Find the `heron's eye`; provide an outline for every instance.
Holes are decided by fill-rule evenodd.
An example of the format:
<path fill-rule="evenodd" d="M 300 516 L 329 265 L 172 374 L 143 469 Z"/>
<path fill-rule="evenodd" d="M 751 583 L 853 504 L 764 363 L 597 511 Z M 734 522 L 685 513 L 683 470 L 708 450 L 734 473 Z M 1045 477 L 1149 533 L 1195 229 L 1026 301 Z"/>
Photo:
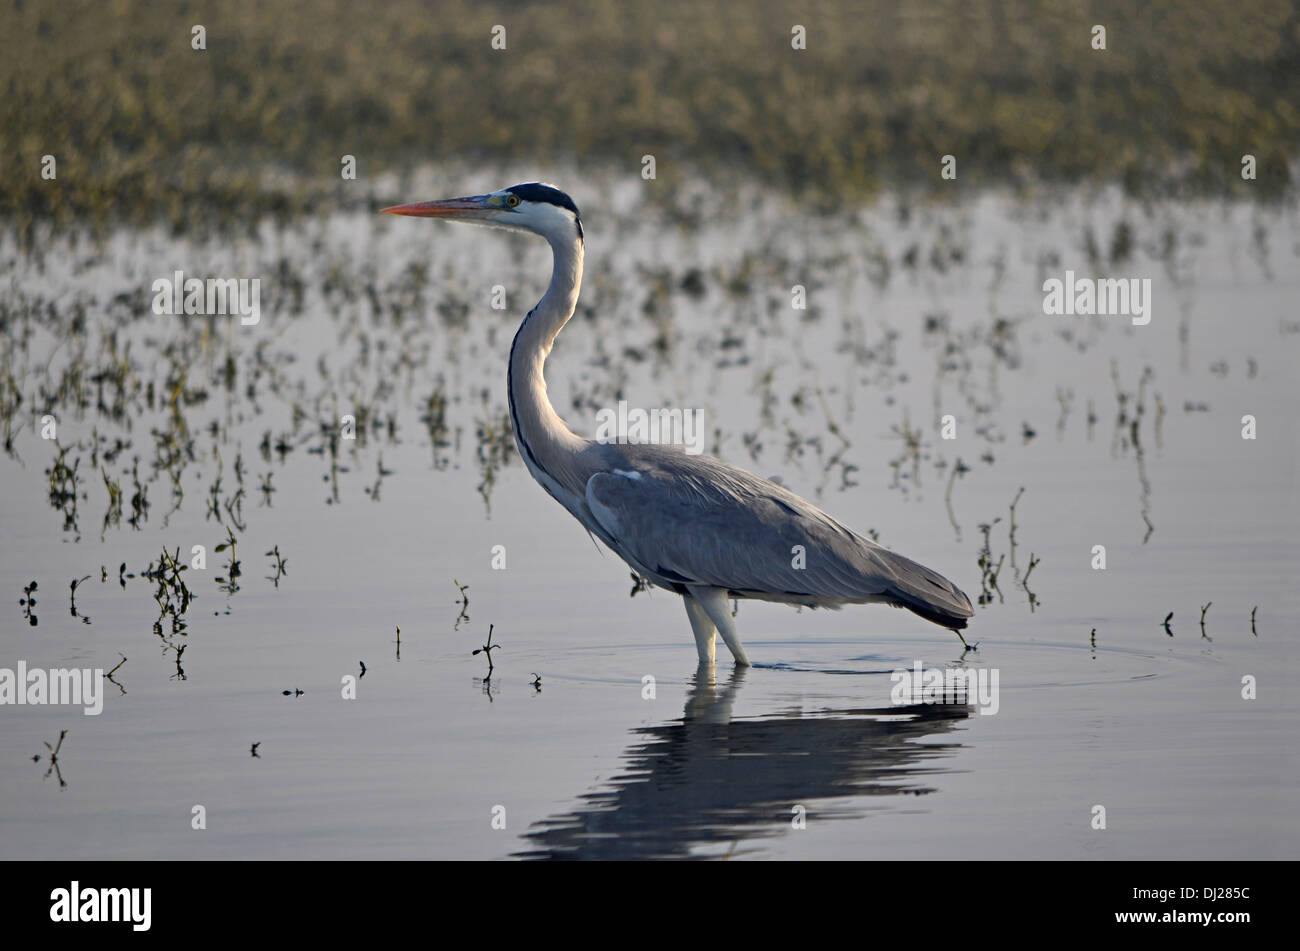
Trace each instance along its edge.
<path fill-rule="evenodd" d="M 519 203 L 519 199 L 515 194 L 511 194 L 506 197 L 506 202 L 509 207 L 517 207 Z"/>

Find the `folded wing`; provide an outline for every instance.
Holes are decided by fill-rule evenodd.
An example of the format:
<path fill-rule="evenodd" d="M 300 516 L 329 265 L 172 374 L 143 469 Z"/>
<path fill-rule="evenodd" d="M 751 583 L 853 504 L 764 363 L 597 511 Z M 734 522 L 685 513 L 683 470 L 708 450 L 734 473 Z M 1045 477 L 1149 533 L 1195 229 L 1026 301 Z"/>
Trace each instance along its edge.
<path fill-rule="evenodd" d="M 585 485 L 588 508 L 621 554 L 671 582 L 721 587 L 742 596 L 828 607 L 849 603 L 886 602 L 906 608 L 945 627 L 961 629 L 973 612 L 967 596 L 936 572 L 857 535 L 814 506 L 779 485 L 706 457 L 649 451 L 642 453 L 628 469 L 594 474 Z"/>

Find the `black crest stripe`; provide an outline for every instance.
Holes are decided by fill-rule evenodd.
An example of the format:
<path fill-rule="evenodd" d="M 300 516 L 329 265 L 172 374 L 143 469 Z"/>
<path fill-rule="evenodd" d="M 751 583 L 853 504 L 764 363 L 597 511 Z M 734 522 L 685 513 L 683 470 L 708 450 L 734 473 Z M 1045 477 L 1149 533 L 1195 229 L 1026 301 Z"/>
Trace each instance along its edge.
<path fill-rule="evenodd" d="M 578 215 L 579 211 L 573 200 L 565 193 L 558 189 L 548 185 L 534 182 L 514 186 L 506 190 L 523 200 L 542 203 L 548 203 L 568 210 Z"/>

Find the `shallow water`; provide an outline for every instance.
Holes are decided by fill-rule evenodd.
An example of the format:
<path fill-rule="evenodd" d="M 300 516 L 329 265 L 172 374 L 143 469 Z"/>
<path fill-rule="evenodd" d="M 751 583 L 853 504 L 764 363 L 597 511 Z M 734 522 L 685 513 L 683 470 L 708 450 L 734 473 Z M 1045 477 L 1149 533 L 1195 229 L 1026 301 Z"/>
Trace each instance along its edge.
<path fill-rule="evenodd" d="M 1297 382 L 1300 233 L 1293 213 L 1214 204 L 1142 207 L 1108 194 L 1067 193 L 1029 204 L 992 195 L 929 209 L 892 198 L 859 215 L 819 220 L 759 194 L 646 206 L 634 188 L 604 185 L 583 202 L 589 253 L 583 302 L 548 364 L 553 402 L 577 432 L 593 433 L 597 409 L 617 403 L 702 409 L 712 451 L 811 498 L 844 522 L 946 575 L 980 602 L 968 633 L 976 651 L 914 616 L 878 606 L 823 612 L 741 602 L 737 624 L 756 667 L 737 674 L 721 645 L 715 684 L 700 676 L 681 600 L 664 591 L 634 593 L 628 570 L 531 482 L 505 432 L 504 362 L 515 323 L 543 290 L 550 263 L 543 242 L 351 213 L 234 242 L 192 242 L 146 231 L 115 234 L 104 249 L 52 240 L 42 266 L 3 247 L 6 308 L 0 343 L 18 392 L 13 455 L 0 457 L 0 588 L 17 601 L 36 579 L 35 626 L 16 602 L 4 614 L 0 666 L 119 668 L 97 718 L 65 706 L 0 706 L 0 858 L 298 857 L 1296 858 L 1300 836 L 1289 809 L 1296 785 Z M 1043 316 L 1042 279 L 1090 269 L 1088 230 L 1100 248 L 1099 274 L 1152 278 L 1152 323 Z M 148 283 L 181 267 L 191 276 L 263 276 L 261 323 L 149 314 Z M 966 703 L 894 706 L 890 673 L 917 663 L 997 669 L 1001 694 L 996 715 Z M 165 547 L 185 553 L 205 544 L 208 567 L 185 576 L 195 598 L 175 632 L 140 573 Z M 68 466 L 78 455 L 76 506 L 50 500 L 55 443 L 40 439 L 32 406 L 53 407 Z M 377 419 L 355 442 L 329 439 L 341 413 Z M 225 525 L 234 528 L 243 574 L 223 588 Z M 117 521 L 89 446 L 102 436 L 99 463 L 125 490 Z M 130 371 L 120 413 L 114 403 L 110 336 Z M 184 367 L 189 398 L 148 403 Z M 133 457 L 150 504 L 132 524 Z M 999 584 L 981 582 L 982 524 Z M 341 680 L 365 664 L 355 700 L 341 699 Z M 809 310 L 791 309 L 791 285 L 807 285 Z M 264 552 L 276 546 L 287 562 L 278 581 Z M 56 774 L 44 754 L 66 729 Z M 938 438 L 942 415 L 955 416 L 957 439 Z M 1242 440 L 1242 415 L 1256 416 L 1258 439 Z M 492 624 L 493 676 L 479 653 Z M 1258 700 L 1242 699 L 1244 676 L 1258 677 Z M 494 284 L 506 288 L 507 310 L 490 308 Z M 190 828 L 194 805 L 206 807 L 207 829 Z M 1092 569 L 1093 545 L 1106 546 L 1106 570 Z"/>

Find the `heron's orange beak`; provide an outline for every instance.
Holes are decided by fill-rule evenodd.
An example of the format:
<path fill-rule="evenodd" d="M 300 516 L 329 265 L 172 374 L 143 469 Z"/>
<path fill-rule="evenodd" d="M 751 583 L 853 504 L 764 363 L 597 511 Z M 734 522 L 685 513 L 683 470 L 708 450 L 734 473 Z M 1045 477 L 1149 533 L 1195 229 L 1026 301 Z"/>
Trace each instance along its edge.
<path fill-rule="evenodd" d="M 487 203 L 487 195 L 413 203 L 383 208 L 380 212 L 395 215 L 417 217 L 459 219 L 482 217 L 495 209 Z"/>

